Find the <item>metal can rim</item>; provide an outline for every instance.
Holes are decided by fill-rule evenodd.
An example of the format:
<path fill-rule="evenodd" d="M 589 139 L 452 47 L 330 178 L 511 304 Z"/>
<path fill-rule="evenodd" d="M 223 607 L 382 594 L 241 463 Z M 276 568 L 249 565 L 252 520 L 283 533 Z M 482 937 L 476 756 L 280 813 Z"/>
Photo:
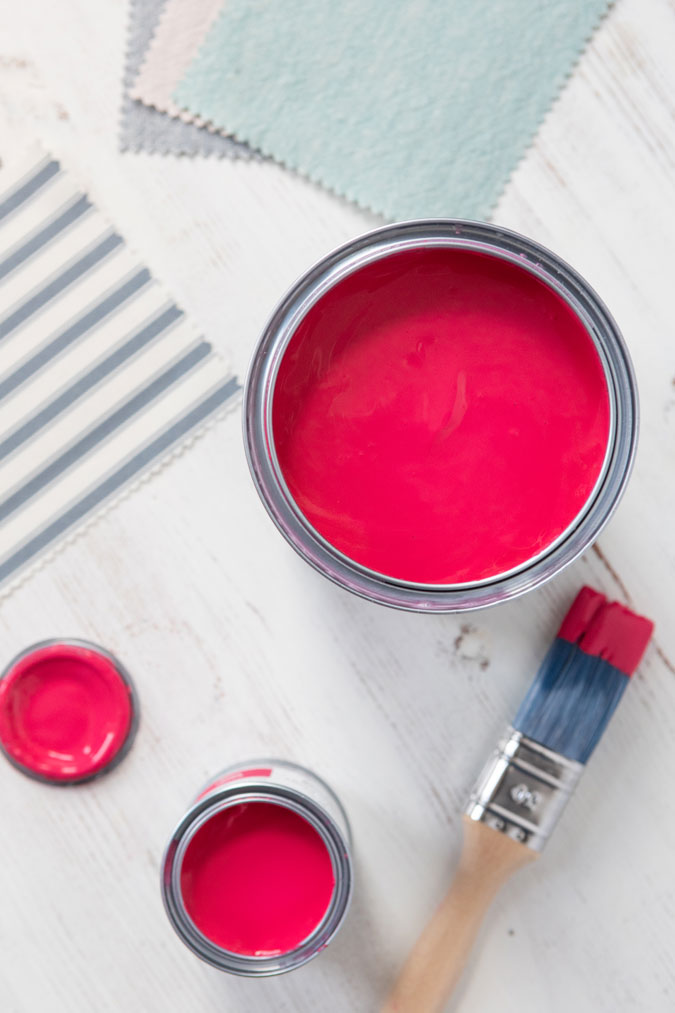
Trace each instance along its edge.
<path fill-rule="evenodd" d="M 407 611 L 456 612 L 480 609 L 521 595 L 545 582 L 573 562 L 595 540 L 615 510 L 628 482 L 634 461 L 638 434 L 638 400 L 636 380 L 628 351 L 616 322 L 596 292 L 572 267 L 545 247 L 515 232 L 491 224 L 457 219 L 430 219 L 393 224 L 362 235 L 324 257 L 290 287 L 268 320 L 253 355 L 244 390 L 243 434 L 246 454 L 252 478 L 265 508 L 284 537 L 310 565 L 337 584 L 366 599 Z M 593 494 L 568 530 L 542 553 L 514 571 L 479 582 L 453 585 L 425 585 L 389 578 L 349 559 L 317 533 L 293 501 L 274 456 L 270 417 L 276 372 L 285 350 L 302 317 L 334 284 L 366 264 L 401 250 L 439 246 L 476 250 L 501 257 L 533 273 L 566 301 L 581 321 L 599 353 L 607 381 L 612 425 L 605 461 Z"/>
<path fill-rule="evenodd" d="M 287 972 L 305 964 L 319 954 L 335 936 L 347 915 L 353 891 L 353 866 L 351 856 L 351 836 L 349 822 L 341 802 L 329 785 L 311 771 L 284 760 L 247 761 L 251 765 L 273 764 L 293 767 L 309 775 L 327 789 L 345 823 L 345 834 L 328 812 L 309 796 L 294 788 L 267 782 L 254 777 L 220 785 L 207 794 L 198 797 L 174 829 L 164 853 L 161 865 L 161 890 L 164 906 L 172 926 L 181 939 L 199 958 L 223 971 L 245 977 L 265 977 Z M 270 956 L 245 955 L 224 949 L 211 941 L 197 927 L 188 914 L 182 899 L 180 884 L 180 874 L 183 856 L 194 835 L 208 820 L 226 808 L 246 802 L 263 802 L 280 805 L 302 816 L 320 836 L 330 856 L 335 877 L 335 885 L 329 906 L 320 922 L 308 936 L 293 950 Z M 239 764 L 228 769 L 239 769 Z"/>

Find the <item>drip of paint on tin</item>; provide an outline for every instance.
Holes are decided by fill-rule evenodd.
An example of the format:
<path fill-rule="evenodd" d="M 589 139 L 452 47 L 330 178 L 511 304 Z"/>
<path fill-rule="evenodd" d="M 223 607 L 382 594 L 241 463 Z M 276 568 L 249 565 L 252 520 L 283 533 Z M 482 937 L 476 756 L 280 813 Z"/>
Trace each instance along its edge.
<path fill-rule="evenodd" d="M 322 923 L 335 890 L 335 877 L 330 855 L 320 835 L 305 818 L 284 806 L 266 802 L 247 802 L 233 805 L 213 815 L 196 832 L 187 846 L 180 872 L 181 894 L 187 913 L 199 931 L 216 945 L 233 953 L 251 956 L 267 956 L 292 952 Z"/>
<path fill-rule="evenodd" d="M 610 435 L 610 403 L 607 382 L 599 354 L 581 319 L 560 295 L 525 268 L 495 256 L 462 249 L 434 248 L 396 253 L 353 272 L 320 298 L 301 321 L 282 358 L 274 390 L 272 417 L 273 442 L 281 472 L 299 510 L 322 537 L 352 561 L 391 579 L 434 586 L 477 583 L 524 567 L 550 549 L 584 515 L 602 474 Z"/>
<path fill-rule="evenodd" d="M 210 784 L 196 797 L 195 801 L 198 801 L 208 795 L 217 788 L 230 783 L 240 780 L 254 778 L 267 778 L 271 776 L 272 772 L 272 768 L 268 767 L 256 767 L 230 772 L 220 777 Z"/>

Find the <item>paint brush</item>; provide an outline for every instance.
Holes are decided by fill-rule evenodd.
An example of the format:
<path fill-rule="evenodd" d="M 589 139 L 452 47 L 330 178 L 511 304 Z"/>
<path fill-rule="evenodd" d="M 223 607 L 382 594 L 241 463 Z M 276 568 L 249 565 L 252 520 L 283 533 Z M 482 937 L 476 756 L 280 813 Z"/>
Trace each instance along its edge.
<path fill-rule="evenodd" d="M 454 883 L 414 948 L 382 1013 L 440 1013 L 459 979 L 484 915 L 498 889 L 514 872 L 537 857 L 562 812 L 644 652 L 653 630 L 652 622 L 586 586 L 577 595 L 516 716 L 476 783 L 463 817 L 464 843 Z"/>

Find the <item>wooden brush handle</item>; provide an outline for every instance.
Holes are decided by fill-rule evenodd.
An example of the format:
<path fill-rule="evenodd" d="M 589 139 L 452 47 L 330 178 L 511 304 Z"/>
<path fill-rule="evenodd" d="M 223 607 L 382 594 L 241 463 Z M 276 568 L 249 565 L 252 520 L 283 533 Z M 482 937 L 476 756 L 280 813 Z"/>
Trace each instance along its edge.
<path fill-rule="evenodd" d="M 484 916 L 497 891 L 510 875 L 536 858 L 537 852 L 482 823 L 464 817 L 464 844 L 455 878 L 447 894 L 413 949 L 381 1013 L 441 1013 L 461 975 Z"/>

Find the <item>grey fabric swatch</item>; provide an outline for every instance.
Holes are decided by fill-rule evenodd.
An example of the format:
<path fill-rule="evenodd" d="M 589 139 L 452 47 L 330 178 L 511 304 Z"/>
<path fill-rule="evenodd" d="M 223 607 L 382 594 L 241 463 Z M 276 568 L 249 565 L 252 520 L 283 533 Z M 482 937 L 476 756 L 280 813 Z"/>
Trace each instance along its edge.
<path fill-rule="evenodd" d="M 179 120 L 130 98 L 129 91 L 143 60 L 164 4 L 166 0 L 130 0 L 126 61 L 123 82 L 123 94 L 119 141 L 121 151 L 182 155 L 199 155 L 248 159 L 261 157 L 248 146 L 199 126 Z"/>

